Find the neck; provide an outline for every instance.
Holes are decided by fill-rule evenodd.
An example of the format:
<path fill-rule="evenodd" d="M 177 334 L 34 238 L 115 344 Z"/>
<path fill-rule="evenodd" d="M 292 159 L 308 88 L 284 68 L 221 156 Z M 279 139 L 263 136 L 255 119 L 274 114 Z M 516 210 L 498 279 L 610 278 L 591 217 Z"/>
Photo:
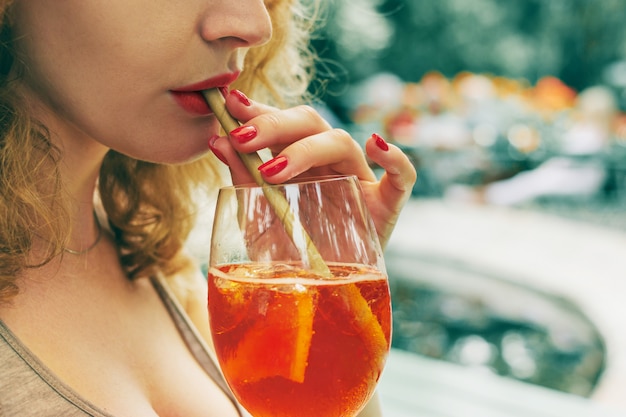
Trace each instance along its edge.
<path fill-rule="evenodd" d="M 101 239 L 103 234 L 102 227 L 99 221 L 95 212 L 94 211 L 93 216 L 97 229 L 96 236 L 92 243 L 87 246 L 82 247 L 79 249 L 72 249 L 68 247 L 64 247 L 64 251 L 71 255 L 80 256 L 85 255 L 93 250 L 97 246 Z"/>

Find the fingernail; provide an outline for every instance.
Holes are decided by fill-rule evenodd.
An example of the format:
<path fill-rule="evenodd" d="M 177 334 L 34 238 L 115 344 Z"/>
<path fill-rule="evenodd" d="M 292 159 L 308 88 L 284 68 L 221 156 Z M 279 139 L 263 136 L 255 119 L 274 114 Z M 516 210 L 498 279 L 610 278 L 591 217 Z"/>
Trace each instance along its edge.
<path fill-rule="evenodd" d="M 223 155 L 214 145 L 215 141 L 221 136 L 215 135 L 210 138 L 208 143 L 211 150 L 218 159 L 225 164 L 228 165 L 226 158 Z"/>
<path fill-rule="evenodd" d="M 386 141 L 379 135 L 375 133 L 373 133 L 372 136 L 375 140 L 375 144 L 382 150 L 384 151 L 388 151 L 389 149 L 389 147 Z"/>
<path fill-rule="evenodd" d="M 230 136 L 237 140 L 240 143 L 245 143 L 251 140 L 256 137 L 257 133 L 256 127 L 252 126 L 241 126 L 230 132 Z"/>
<path fill-rule="evenodd" d="M 240 102 L 246 106 L 250 106 L 251 104 L 250 100 L 249 99 L 244 93 L 239 90 L 232 90 L 230 94 L 234 95 L 239 101 Z"/>
<path fill-rule="evenodd" d="M 258 169 L 262 174 L 268 177 L 274 176 L 283 170 L 287 165 L 288 161 L 286 157 L 282 156 L 279 156 L 275 158 L 268 161 L 261 165 Z"/>

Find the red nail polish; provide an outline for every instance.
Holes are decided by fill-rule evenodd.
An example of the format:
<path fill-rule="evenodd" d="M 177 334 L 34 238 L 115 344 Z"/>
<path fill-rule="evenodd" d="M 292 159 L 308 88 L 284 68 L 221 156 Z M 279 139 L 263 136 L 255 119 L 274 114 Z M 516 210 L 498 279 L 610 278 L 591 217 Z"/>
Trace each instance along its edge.
<path fill-rule="evenodd" d="M 249 99 L 244 93 L 239 90 L 232 90 L 230 94 L 234 95 L 239 101 L 240 102 L 246 106 L 250 106 L 251 104 L 250 100 Z"/>
<path fill-rule="evenodd" d="M 228 163 L 226 159 L 223 155 L 214 145 L 215 141 L 220 138 L 219 137 L 218 135 L 215 135 L 210 138 L 208 143 L 211 150 L 218 159 L 225 164 L 228 165 Z"/>
<path fill-rule="evenodd" d="M 275 175 L 282 171 L 287 165 L 288 161 L 286 157 L 282 156 L 277 156 L 279 157 L 274 158 L 259 166 L 258 170 L 265 176 L 270 177 Z"/>
<path fill-rule="evenodd" d="M 230 136 L 237 140 L 240 143 L 245 143 L 251 140 L 256 137 L 257 133 L 256 127 L 252 126 L 241 126 L 230 132 Z"/>
<path fill-rule="evenodd" d="M 384 151 L 388 151 L 389 149 L 389 147 L 387 143 L 382 137 L 375 133 L 373 133 L 372 136 L 375 140 L 375 144 L 382 150 Z"/>

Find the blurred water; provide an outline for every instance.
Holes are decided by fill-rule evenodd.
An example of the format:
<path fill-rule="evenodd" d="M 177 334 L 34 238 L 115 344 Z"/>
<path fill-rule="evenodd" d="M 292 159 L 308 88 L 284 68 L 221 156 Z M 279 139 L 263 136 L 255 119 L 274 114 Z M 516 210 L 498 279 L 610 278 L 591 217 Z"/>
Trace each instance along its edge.
<path fill-rule="evenodd" d="M 514 286 L 503 286 L 490 278 L 484 278 L 498 284 L 492 293 L 503 300 L 512 300 L 509 309 L 491 304 L 491 296 L 461 291 L 455 292 L 436 284 L 437 276 L 424 276 L 430 272 L 428 267 L 420 268 L 424 261 L 409 261 L 410 274 L 395 260 L 389 270 L 392 283 L 392 294 L 394 317 L 393 347 L 445 361 L 483 369 L 489 372 L 522 381 L 582 396 L 590 396 L 604 368 L 605 360 L 605 348 L 601 336 L 575 306 L 562 300 L 538 293 L 531 294 L 535 299 L 528 300 L 529 311 L 520 313 L 515 306 L 521 296 L 529 296 L 528 290 Z"/>

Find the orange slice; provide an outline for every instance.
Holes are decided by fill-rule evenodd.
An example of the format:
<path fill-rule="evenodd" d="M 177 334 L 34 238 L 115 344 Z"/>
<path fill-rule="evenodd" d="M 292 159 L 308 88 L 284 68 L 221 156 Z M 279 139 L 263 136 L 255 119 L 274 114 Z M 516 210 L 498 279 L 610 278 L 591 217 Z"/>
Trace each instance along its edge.
<path fill-rule="evenodd" d="M 354 316 L 355 326 L 360 333 L 364 335 L 363 341 L 368 344 L 367 348 L 372 354 L 373 358 L 378 361 L 384 362 L 388 348 L 388 341 L 380 323 L 368 304 L 367 300 L 363 297 L 358 287 L 354 284 L 349 284 L 343 289 L 346 299 L 350 304 L 350 309 Z M 383 368 L 381 362 L 378 367 Z"/>
<path fill-rule="evenodd" d="M 261 310 L 265 310 L 255 323 L 247 330 L 232 356 L 226 358 L 224 370 L 240 383 L 252 383 L 265 378 L 276 377 L 282 377 L 301 384 L 305 378 L 313 331 L 313 322 L 315 310 L 314 293 L 310 288 L 305 291 L 295 291 L 291 293 L 274 293 Z"/>

